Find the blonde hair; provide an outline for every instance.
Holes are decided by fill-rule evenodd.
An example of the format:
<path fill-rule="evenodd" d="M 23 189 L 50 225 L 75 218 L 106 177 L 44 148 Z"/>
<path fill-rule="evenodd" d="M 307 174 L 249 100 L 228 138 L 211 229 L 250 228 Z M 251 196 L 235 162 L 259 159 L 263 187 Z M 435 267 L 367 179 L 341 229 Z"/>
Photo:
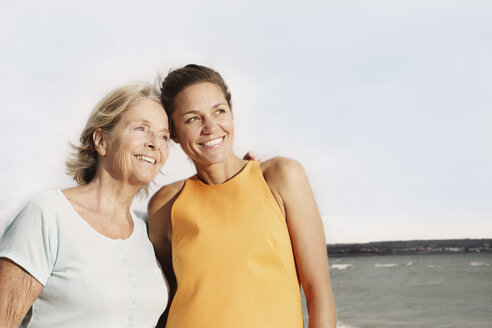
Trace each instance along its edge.
<path fill-rule="evenodd" d="M 118 122 L 124 113 L 136 102 L 142 98 L 148 98 L 153 100 L 160 104 L 160 95 L 157 89 L 148 83 L 140 82 L 134 82 L 125 85 L 112 91 L 108 94 L 99 102 L 91 113 L 80 137 L 80 146 L 70 144 L 76 152 L 66 161 L 67 174 L 71 176 L 80 185 L 87 184 L 93 180 L 97 171 L 98 161 L 98 154 L 94 145 L 93 134 L 96 129 L 100 128 L 107 133 L 111 131 Z M 148 193 L 148 185 L 142 188 L 146 196 Z"/>

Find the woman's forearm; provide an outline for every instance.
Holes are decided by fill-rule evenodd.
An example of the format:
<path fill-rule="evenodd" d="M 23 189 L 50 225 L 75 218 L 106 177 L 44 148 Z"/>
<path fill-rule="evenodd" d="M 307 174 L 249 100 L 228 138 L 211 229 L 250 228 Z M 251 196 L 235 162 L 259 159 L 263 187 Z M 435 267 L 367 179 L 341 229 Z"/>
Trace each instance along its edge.
<path fill-rule="evenodd" d="M 37 280 L 15 263 L 5 258 L 0 258 L 0 322 L 2 328 L 13 328 L 18 327 L 32 304 L 39 295 L 43 286 Z"/>
<path fill-rule="evenodd" d="M 306 290 L 305 293 L 309 316 L 309 328 L 335 328 L 337 319 L 336 318 L 336 313 L 335 306 L 332 293 L 331 292 L 331 287 L 327 290 L 313 292 L 310 290 Z"/>

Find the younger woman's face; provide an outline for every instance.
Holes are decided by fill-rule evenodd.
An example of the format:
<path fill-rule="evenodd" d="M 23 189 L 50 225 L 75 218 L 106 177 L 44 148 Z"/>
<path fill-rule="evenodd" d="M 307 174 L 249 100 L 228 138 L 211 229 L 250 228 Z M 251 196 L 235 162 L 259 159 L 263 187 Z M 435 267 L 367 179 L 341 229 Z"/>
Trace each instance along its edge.
<path fill-rule="evenodd" d="M 228 104 L 220 87 L 214 83 L 206 82 L 202 82 L 187 87 L 179 93 L 175 100 L 175 110 L 172 116 L 175 129 L 175 141 L 179 143 L 184 151 L 195 164 L 203 164 L 207 165 L 222 162 L 233 156 L 232 149 L 234 133 L 233 124 L 233 116 Z"/>

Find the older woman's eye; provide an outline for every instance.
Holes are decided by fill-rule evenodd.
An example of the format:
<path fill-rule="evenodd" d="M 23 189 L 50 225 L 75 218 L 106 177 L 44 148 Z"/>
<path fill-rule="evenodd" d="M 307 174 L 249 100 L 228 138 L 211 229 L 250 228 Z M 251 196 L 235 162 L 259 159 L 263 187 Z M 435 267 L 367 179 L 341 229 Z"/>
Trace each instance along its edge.
<path fill-rule="evenodd" d="M 226 110 L 224 109 L 219 109 L 214 113 L 218 114 L 222 114 L 226 112 Z"/>

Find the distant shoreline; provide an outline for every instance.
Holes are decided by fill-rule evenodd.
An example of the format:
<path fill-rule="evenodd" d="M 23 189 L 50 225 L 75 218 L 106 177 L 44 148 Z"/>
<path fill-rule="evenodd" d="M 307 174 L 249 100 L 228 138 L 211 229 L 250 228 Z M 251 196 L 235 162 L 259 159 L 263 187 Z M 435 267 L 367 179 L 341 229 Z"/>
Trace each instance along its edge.
<path fill-rule="evenodd" d="M 439 254 L 453 254 L 476 253 L 488 253 L 492 254 L 492 239 L 453 239 L 449 240 L 422 240 L 400 241 L 390 241 L 363 243 L 341 244 L 327 244 L 327 252 L 330 257 L 361 256 L 402 255 L 416 255 Z"/>

